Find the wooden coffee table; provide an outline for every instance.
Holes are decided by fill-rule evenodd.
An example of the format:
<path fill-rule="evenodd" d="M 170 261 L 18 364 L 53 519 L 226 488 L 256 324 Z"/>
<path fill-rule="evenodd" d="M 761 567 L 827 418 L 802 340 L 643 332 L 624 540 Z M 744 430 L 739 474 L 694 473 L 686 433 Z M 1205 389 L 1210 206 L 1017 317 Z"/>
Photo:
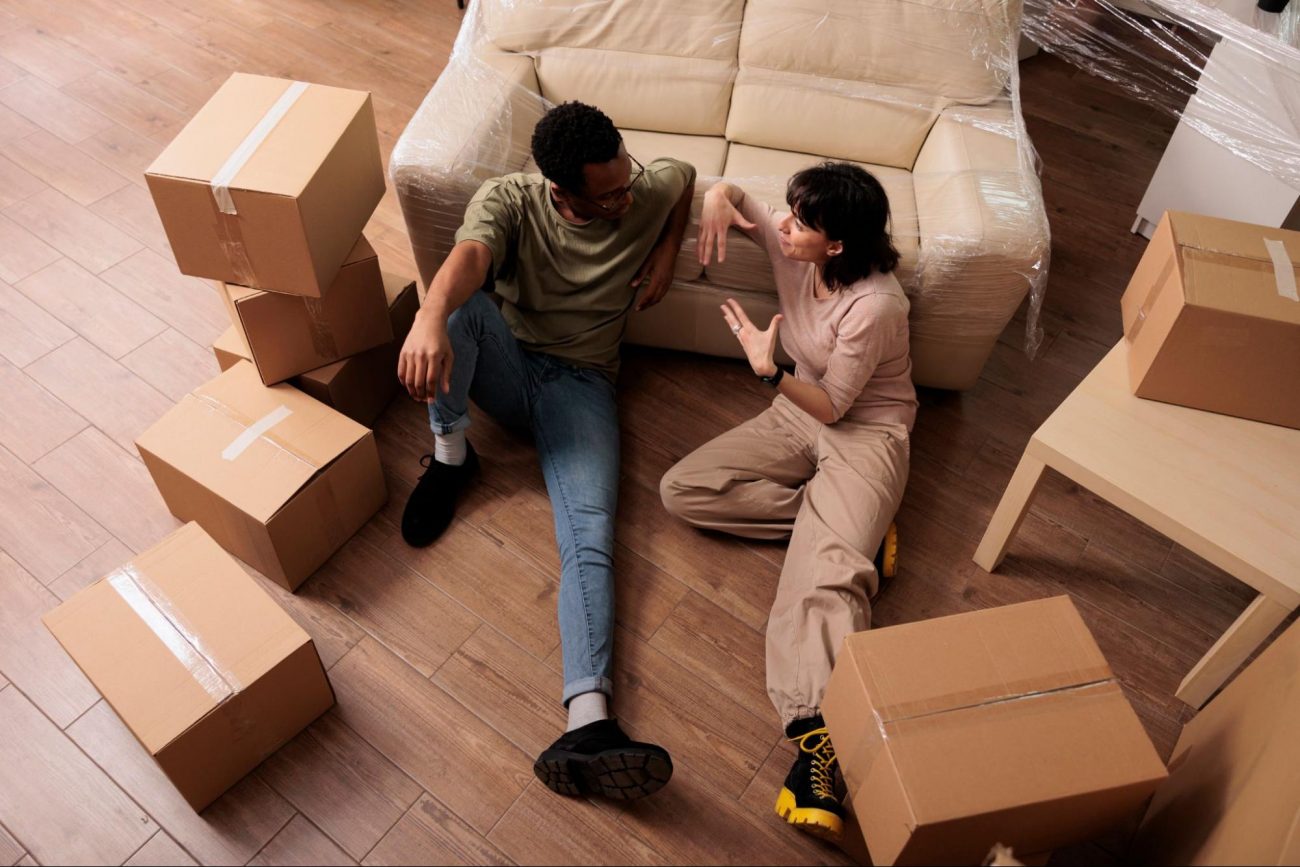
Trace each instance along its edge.
<path fill-rule="evenodd" d="M 976 551 L 974 562 L 989 572 L 997 568 L 1030 505 L 1045 467 L 1053 468 L 1257 590 L 1259 595 L 1182 681 L 1176 696 L 1198 709 L 1300 603 L 1300 431 L 1138 398 L 1130 392 L 1127 373 L 1127 344 L 1122 340 L 1034 433 Z"/>

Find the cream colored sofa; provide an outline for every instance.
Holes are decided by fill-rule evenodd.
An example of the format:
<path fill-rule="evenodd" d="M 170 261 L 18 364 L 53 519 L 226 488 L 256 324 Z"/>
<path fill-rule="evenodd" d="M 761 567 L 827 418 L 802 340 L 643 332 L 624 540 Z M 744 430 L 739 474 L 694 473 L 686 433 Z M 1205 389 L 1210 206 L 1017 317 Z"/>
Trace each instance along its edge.
<path fill-rule="evenodd" d="M 448 252 L 466 202 L 484 178 L 532 169 L 528 142 L 537 119 L 554 103 L 576 98 L 602 108 L 622 130 L 628 151 L 643 162 L 662 155 L 686 159 L 698 170 L 697 198 L 720 175 L 783 208 L 786 178 L 804 166 L 829 158 L 856 161 L 877 175 L 890 197 L 894 238 L 902 256 L 899 277 L 911 298 L 914 380 L 921 385 L 958 389 L 973 386 L 998 336 L 1029 290 L 1041 299 L 1050 240 L 1032 153 L 1018 110 L 1016 66 L 1019 0 L 483 0 L 474 0 L 450 61 L 395 148 L 390 167 L 426 285 Z M 694 225 L 679 259 L 674 285 L 661 305 L 633 316 L 628 339 L 645 344 L 736 357 L 740 349 L 717 313 L 721 298 L 735 296 L 762 322 L 776 310 L 771 270 L 761 249 L 733 231 L 726 262 L 703 269 L 697 262 Z"/>

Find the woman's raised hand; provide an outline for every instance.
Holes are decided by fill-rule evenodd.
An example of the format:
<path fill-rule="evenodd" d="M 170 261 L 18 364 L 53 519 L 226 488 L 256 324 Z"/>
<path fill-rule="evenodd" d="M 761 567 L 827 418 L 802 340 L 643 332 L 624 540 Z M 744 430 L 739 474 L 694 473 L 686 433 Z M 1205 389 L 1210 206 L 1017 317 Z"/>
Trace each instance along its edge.
<path fill-rule="evenodd" d="M 727 196 L 727 183 L 721 182 L 713 187 L 705 194 L 703 202 L 697 248 L 697 252 L 700 263 L 705 266 L 709 265 L 713 247 L 716 242 L 719 263 L 725 261 L 726 245 L 728 229 L 733 226 L 748 230 L 755 228 L 755 224 L 745 219 Z"/>
<path fill-rule="evenodd" d="M 766 330 L 759 330 L 750 320 L 739 303 L 729 297 L 721 308 L 725 320 L 741 344 L 754 372 L 760 376 L 773 376 L 776 372 L 774 353 L 778 337 L 779 325 L 783 318 L 782 314 L 775 314 Z"/>

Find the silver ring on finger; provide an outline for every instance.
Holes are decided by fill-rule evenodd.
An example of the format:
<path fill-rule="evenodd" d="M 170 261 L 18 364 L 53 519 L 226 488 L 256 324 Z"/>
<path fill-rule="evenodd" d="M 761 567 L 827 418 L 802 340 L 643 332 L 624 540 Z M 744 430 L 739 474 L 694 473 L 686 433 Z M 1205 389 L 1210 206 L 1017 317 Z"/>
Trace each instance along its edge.
<path fill-rule="evenodd" d="M 731 327 L 731 331 L 734 335 L 738 335 L 742 329 L 741 325 L 736 325 Z"/>

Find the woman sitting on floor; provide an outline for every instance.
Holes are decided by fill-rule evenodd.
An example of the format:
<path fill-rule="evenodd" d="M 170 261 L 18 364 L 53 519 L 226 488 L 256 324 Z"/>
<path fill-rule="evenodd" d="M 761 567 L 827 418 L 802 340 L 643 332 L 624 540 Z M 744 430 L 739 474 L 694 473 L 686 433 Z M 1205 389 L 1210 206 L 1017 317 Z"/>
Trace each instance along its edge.
<path fill-rule="evenodd" d="M 835 754 L 818 708 L 844 636 L 868 628 L 870 598 L 878 591 L 880 575 L 874 556 L 891 530 L 909 472 L 909 434 L 917 409 L 909 356 L 908 301 L 893 273 L 899 258 L 888 232 L 889 205 L 883 188 L 871 174 L 853 164 L 828 162 L 800 172 L 788 181 L 787 200 L 791 213 L 780 213 L 732 184 L 720 182 L 705 195 L 698 246 L 701 263 L 707 266 L 714 244 L 723 262 L 728 229 L 734 225 L 763 247 L 772 261 L 780 309 L 766 330 L 759 330 L 733 298 L 722 306 L 722 315 L 741 344 L 755 373 L 779 392 L 770 409 L 692 452 L 664 475 L 660 490 L 666 509 L 693 525 L 749 538 L 790 540 L 766 632 L 767 689 L 789 737 L 800 749 L 776 804 L 777 812 L 790 823 L 821 836 L 837 837 L 845 814 L 834 792 Z M 773 363 L 779 328 L 786 352 L 797 362 L 792 376 Z"/>

